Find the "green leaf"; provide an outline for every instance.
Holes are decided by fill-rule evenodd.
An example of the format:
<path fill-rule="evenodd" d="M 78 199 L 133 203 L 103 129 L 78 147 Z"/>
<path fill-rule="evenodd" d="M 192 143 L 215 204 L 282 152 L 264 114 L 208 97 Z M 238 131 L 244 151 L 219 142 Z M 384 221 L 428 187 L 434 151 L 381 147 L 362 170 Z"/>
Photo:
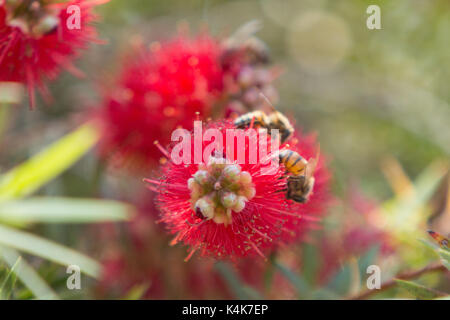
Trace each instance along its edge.
<path fill-rule="evenodd" d="M 374 263 L 376 258 L 377 257 L 380 250 L 380 246 L 378 245 L 373 245 L 365 254 L 358 259 L 358 263 L 360 275 L 360 279 L 364 279 L 365 278 L 367 273 L 366 272 L 368 267 Z"/>
<path fill-rule="evenodd" d="M 334 292 L 330 290 L 324 288 L 320 288 L 312 292 L 311 296 L 311 300 L 337 300 L 341 298 L 341 297 Z"/>
<path fill-rule="evenodd" d="M 142 298 L 149 287 L 149 284 L 147 283 L 143 284 L 139 284 L 132 287 L 126 294 L 124 298 L 124 300 L 138 300 Z"/>
<path fill-rule="evenodd" d="M 99 135 L 95 128 L 90 124 L 85 124 L 73 132 L 67 135 L 40 152 L 28 160 L 0 176 L 0 199 L 9 199 L 23 197 L 33 193 L 45 184 L 56 177 L 71 166 L 93 146 L 98 141 Z"/>
<path fill-rule="evenodd" d="M 309 284 L 307 282 L 302 276 L 294 272 L 282 264 L 278 262 L 274 261 L 274 265 L 281 273 L 296 289 L 298 293 L 299 297 L 299 298 L 308 294 L 310 290 Z"/>
<path fill-rule="evenodd" d="M 437 244 L 432 242 L 428 240 L 422 239 L 417 239 L 421 242 L 426 246 L 431 249 L 434 250 L 438 250 L 440 248 Z"/>
<path fill-rule="evenodd" d="M 450 262 L 446 261 L 442 261 L 442 263 L 450 272 Z"/>
<path fill-rule="evenodd" d="M 270 264 L 269 262 L 269 264 L 265 270 L 263 277 L 264 287 L 266 291 L 270 291 L 272 287 L 275 270 L 274 261 L 275 258 L 273 252 L 269 257 Z"/>
<path fill-rule="evenodd" d="M 32 293 L 37 299 L 60 299 L 47 284 L 31 266 L 22 258 L 20 265 L 15 272 L 20 280 Z M 10 266 L 14 266 L 14 265 L 20 257 L 18 253 L 14 250 L 9 248 L 4 247 L 0 247 L 0 252 L 3 258 Z"/>
<path fill-rule="evenodd" d="M 437 250 L 438 254 L 440 255 L 442 264 L 450 271 L 450 251 L 446 250 L 448 249 L 443 249 L 441 248 Z"/>
<path fill-rule="evenodd" d="M 245 294 L 248 298 L 248 299 L 253 300 L 259 300 L 263 299 L 263 298 L 259 292 L 253 288 L 249 286 L 245 285 L 244 285 L 242 289 Z"/>
<path fill-rule="evenodd" d="M 320 257 L 318 253 L 318 249 L 314 246 L 309 244 L 304 244 L 302 248 L 302 259 L 303 263 L 302 272 L 304 279 L 310 283 L 310 284 L 315 283 L 317 274 L 320 267 Z"/>
<path fill-rule="evenodd" d="M 41 257 L 66 266 L 71 265 L 76 265 L 80 267 L 81 271 L 90 276 L 95 278 L 99 275 L 100 266 L 96 261 L 89 257 L 76 251 L 53 242 L 25 232 L 16 230 L 15 229 L 0 225 L 0 245 L 6 246 Z"/>
<path fill-rule="evenodd" d="M 249 295 L 244 289 L 244 285 L 241 281 L 238 276 L 232 268 L 227 263 L 220 261 L 215 264 L 215 268 L 224 279 L 227 284 L 237 299 L 250 299 Z"/>
<path fill-rule="evenodd" d="M 446 250 L 442 248 L 437 250 L 439 254 L 442 259 L 448 262 L 450 262 L 450 251 Z"/>
<path fill-rule="evenodd" d="M 9 299 L 15 286 L 16 278 L 16 272 L 15 274 L 18 265 L 19 265 L 21 259 L 20 256 L 8 271 L 5 277 L 0 285 L 0 299 Z"/>
<path fill-rule="evenodd" d="M 432 289 L 427 288 L 421 285 L 412 282 L 399 279 L 395 279 L 396 282 L 399 286 L 407 291 L 416 298 L 419 299 L 432 299 L 440 296 L 439 295 L 438 293 L 437 293 Z"/>
<path fill-rule="evenodd" d="M 390 213 L 384 217 L 388 218 L 386 225 L 389 229 L 397 234 L 404 232 L 407 234 L 415 235 L 421 224 L 425 222 L 427 216 L 424 210 L 427 202 L 434 193 L 442 179 L 444 177 L 448 170 L 446 166 L 440 163 L 433 163 L 423 171 L 415 181 L 414 183 L 415 195 L 411 197 L 396 198 L 385 202 L 384 207 Z M 404 239 L 408 241 L 410 239 Z"/>
<path fill-rule="evenodd" d="M 326 288 L 333 291 L 334 292 L 341 295 L 344 295 L 349 291 L 351 283 L 352 277 L 352 270 L 350 266 L 351 265 L 345 264 L 340 270 L 327 285 Z"/>
<path fill-rule="evenodd" d="M 0 202 L 0 221 L 12 224 L 31 223 L 89 223 L 126 220 L 133 211 L 131 206 L 117 201 L 107 200 L 79 199 L 49 197 L 38 197 L 21 200 L 9 200 Z"/>

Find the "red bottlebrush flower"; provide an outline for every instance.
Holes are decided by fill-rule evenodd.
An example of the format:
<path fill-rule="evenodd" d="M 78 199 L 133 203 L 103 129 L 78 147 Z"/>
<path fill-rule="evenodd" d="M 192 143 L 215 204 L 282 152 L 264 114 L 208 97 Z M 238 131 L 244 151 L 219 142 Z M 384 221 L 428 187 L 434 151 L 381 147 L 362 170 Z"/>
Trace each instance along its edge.
<path fill-rule="evenodd" d="M 280 165 L 269 175 L 262 174 L 263 160 L 259 158 L 255 161 L 241 161 L 236 165 L 239 156 L 237 145 L 232 148 L 227 147 L 224 156 L 205 156 L 205 162 L 198 164 L 177 164 L 171 160 L 161 167 L 163 177 L 159 180 L 146 180 L 157 187 L 149 187 L 158 193 L 157 203 L 161 212 L 161 221 L 165 223 L 170 233 L 177 234 L 171 243 L 183 242 L 191 247 L 188 260 L 196 250 L 203 256 L 211 256 L 217 258 L 236 258 L 256 253 L 264 257 L 264 253 L 281 243 L 287 243 L 302 235 L 319 220 L 329 197 L 328 188 L 329 175 L 325 167 L 323 158 L 318 162 L 314 176 L 316 181 L 312 194 L 306 203 L 298 203 L 287 199 L 285 190 L 287 181 L 284 165 Z M 298 135 L 289 141 L 289 149 L 296 151 L 307 159 L 315 157 L 318 150 L 313 136 Z M 250 128 L 244 130 L 244 134 L 249 134 L 250 138 L 245 140 L 245 148 L 246 159 L 250 159 L 250 151 L 259 154 L 259 144 L 262 140 L 270 146 L 271 138 L 260 134 L 253 135 Z M 203 129 L 217 129 L 226 146 L 227 129 L 236 129 L 231 122 L 209 122 Z M 207 148 L 209 143 L 202 142 L 203 149 Z M 196 149 L 192 140 L 192 149 Z M 193 160 L 196 155 L 192 152 Z M 286 148 L 286 144 L 279 147 Z M 173 145 L 171 152 L 175 150 Z M 165 151 L 167 158 L 169 153 Z"/>
<path fill-rule="evenodd" d="M 102 155 L 109 156 L 114 155 L 112 159 L 117 166 L 132 163 L 141 170 L 141 166 L 150 167 L 158 163 L 160 156 L 153 143 L 155 139 L 166 145 L 170 140 L 172 131 L 177 127 L 192 128 L 192 120 L 197 112 L 206 117 L 212 116 L 212 108 L 222 95 L 223 83 L 223 71 L 220 65 L 221 46 L 217 41 L 205 34 L 194 39 L 189 39 L 181 36 L 173 40 L 163 43 L 154 43 L 148 48 L 138 50 L 127 58 L 114 90 L 106 94 L 99 115 L 103 128 L 103 139 L 100 147 Z"/>
<path fill-rule="evenodd" d="M 34 91 L 36 87 L 47 100 L 51 99 L 44 81 L 55 79 L 63 68 L 77 75 L 82 73 L 72 65 L 72 60 L 80 55 L 80 49 L 86 48 L 89 42 L 97 41 L 95 28 L 90 23 L 96 19 L 91 8 L 108 0 L 74 0 L 62 3 L 56 3 L 51 1 L 35 0 L 0 0 L 0 81 L 17 82 L 24 84 L 28 89 L 31 108 L 35 105 Z"/>

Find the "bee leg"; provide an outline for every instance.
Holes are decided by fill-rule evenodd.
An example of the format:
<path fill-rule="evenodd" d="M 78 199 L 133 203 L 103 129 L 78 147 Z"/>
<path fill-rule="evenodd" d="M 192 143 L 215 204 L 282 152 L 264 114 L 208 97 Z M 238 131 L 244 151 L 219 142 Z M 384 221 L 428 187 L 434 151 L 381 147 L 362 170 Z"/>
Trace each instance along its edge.
<path fill-rule="evenodd" d="M 288 171 L 284 171 L 286 172 L 282 175 L 284 176 L 279 177 L 278 180 L 284 179 L 289 176 L 289 172 Z"/>

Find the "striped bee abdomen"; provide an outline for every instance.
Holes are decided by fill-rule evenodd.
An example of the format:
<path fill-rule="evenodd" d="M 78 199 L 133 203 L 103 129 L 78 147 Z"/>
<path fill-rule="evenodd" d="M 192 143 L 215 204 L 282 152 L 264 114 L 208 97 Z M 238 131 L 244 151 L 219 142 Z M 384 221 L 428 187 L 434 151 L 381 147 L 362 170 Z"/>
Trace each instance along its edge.
<path fill-rule="evenodd" d="M 287 171 L 294 175 L 300 175 L 305 169 L 308 163 L 301 155 L 294 151 L 286 149 L 284 149 L 279 152 L 279 158 L 281 163 L 283 163 Z"/>

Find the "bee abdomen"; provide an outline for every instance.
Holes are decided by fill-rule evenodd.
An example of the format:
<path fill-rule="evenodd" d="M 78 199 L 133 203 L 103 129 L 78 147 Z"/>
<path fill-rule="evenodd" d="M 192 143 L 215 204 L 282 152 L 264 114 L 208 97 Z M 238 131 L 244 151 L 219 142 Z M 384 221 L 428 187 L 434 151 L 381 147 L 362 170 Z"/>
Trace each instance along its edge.
<path fill-rule="evenodd" d="M 307 164 L 307 162 L 301 155 L 294 151 L 290 150 L 281 150 L 279 154 L 279 158 L 281 163 L 283 163 L 286 168 L 290 173 L 294 175 L 298 175 L 303 172 Z"/>

